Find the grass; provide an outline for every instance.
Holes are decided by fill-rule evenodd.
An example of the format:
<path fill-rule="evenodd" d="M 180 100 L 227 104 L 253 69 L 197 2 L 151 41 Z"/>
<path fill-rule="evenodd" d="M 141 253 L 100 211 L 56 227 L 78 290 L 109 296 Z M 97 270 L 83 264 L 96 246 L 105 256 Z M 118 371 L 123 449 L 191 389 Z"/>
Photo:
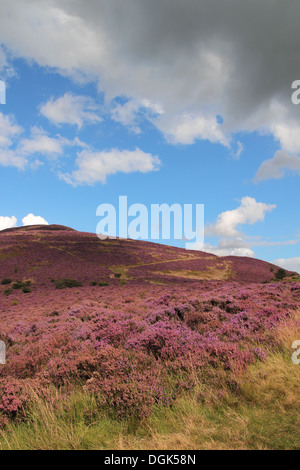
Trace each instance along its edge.
<path fill-rule="evenodd" d="M 235 390 L 224 386 L 222 392 L 200 380 L 195 389 L 177 400 L 172 408 L 156 408 L 151 417 L 141 422 L 110 420 L 104 409 L 98 408 L 94 398 L 81 390 L 54 402 L 42 400 L 33 390 L 33 401 L 30 409 L 26 411 L 27 421 L 20 424 L 12 424 L 4 431 L 0 432 L 0 449 L 113 449 L 128 450 L 149 449 L 153 450 L 236 449 L 300 449 L 299 417 L 300 401 L 300 365 L 294 365 L 291 360 L 291 344 L 296 339 L 300 339 L 299 325 L 296 318 L 285 323 L 276 333 L 277 348 L 270 354 L 266 362 L 253 364 L 243 375 L 236 379 L 238 385 Z"/>
<path fill-rule="evenodd" d="M 195 271 L 187 269 L 175 270 L 156 271 L 156 274 L 163 275 L 178 277 L 182 277 L 195 280 L 224 280 L 229 279 L 232 275 L 231 262 L 222 262 L 217 265 L 211 266 L 207 266 L 205 270 L 199 271 Z"/>

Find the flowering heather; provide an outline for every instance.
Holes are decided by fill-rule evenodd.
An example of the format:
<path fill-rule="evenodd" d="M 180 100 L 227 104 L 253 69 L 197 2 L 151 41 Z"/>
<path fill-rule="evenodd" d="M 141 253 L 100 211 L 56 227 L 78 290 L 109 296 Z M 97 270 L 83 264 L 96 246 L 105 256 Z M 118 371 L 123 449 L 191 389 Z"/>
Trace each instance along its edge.
<path fill-rule="evenodd" d="M 299 308 L 300 294 L 300 282 L 271 282 L 273 276 L 268 263 L 247 259 L 220 259 L 211 255 L 141 242 L 118 240 L 101 241 L 95 236 L 59 227 L 40 228 L 4 231 L 0 234 L 1 248 L 0 279 L 9 279 L 13 282 L 30 282 L 31 291 L 25 294 L 19 289 L 15 289 L 7 296 L 2 294 L 11 284 L 6 282 L 0 286 L 0 312 L 1 322 L 0 339 L 7 344 L 7 364 L 0 369 L 0 428 L 13 419 L 22 419 L 24 407 L 30 399 L 29 389 L 37 390 L 45 398 L 53 386 L 63 394 L 80 386 L 96 397 L 99 406 L 120 417 L 133 416 L 138 418 L 149 415 L 156 404 L 169 406 L 182 391 L 192 388 L 197 380 L 204 381 L 213 374 L 228 374 L 228 379 L 244 370 L 249 364 L 267 359 L 268 349 L 276 347 L 273 330 Z M 55 289 L 59 280 L 73 280 L 72 289 Z M 226 263 L 227 279 L 216 279 L 216 269 Z M 187 271 L 194 273 L 205 272 L 203 279 L 188 276 Z"/>

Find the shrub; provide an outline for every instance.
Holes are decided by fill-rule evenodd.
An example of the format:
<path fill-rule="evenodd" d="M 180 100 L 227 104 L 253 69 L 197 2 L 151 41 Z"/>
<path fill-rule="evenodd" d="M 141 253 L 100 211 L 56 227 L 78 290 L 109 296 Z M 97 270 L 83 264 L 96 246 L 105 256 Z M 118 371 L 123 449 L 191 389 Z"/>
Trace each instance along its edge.
<path fill-rule="evenodd" d="M 8 278 L 4 278 L 1 283 L 2 285 L 6 285 L 11 284 L 12 280 Z"/>
<path fill-rule="evenodd" d="M 282 268 L 279 268 L 275 274 L 276 279 L 280 280 L 284 279 L 287 275 L 286 271 Z"/>
<path fill-rule="evenodd" d="M 92 286 L 97 286 L 97 282 L 95 281 L 91 281 L 90 284 Z"/>
<path fill-rule="evenodd" d="M 21 281 L 18 280 L 12 284 L 12 288 L 16 290 L 17 289 L 28 289 L 31 284 L 31 280 Z M 27 291 L 29 292 L 32 290 Z"/>
<path fill-rule="evenodd" d="M 105 281 L 102 281 L 98 283 L 98 286 L 101 286 L 99 287 L 104 286 L 108 286 L 109 284 L 109 283 Z"/>
<path fill-rule="evenodd" d="M 21 281 L 17 281 L 12 284 L 12 288 L 16 290 L 17 289 L 21 289 L 23 287 L 23 283 Z"/>
<path fill-rule="evenodd" d="M 11 289 L 7 289 L 4 291 L 4 295 L 8 296 L 12 293 Z"/>
<path fill-rule="evenodd" d="M 72 279 L 71 279 L 66 278 L 55 281 L 55 283 L 56 289 L 60 289 L 77 287 L 81 287 L 82 285 L 83 284 L 79 281 Z"/>
<path fill-rule="evenodd" d="M 25 293 L 30 293 L 31 291 L 30 287 L 28 286 L 23 286 L 22 288 L 22 292 Z"/>

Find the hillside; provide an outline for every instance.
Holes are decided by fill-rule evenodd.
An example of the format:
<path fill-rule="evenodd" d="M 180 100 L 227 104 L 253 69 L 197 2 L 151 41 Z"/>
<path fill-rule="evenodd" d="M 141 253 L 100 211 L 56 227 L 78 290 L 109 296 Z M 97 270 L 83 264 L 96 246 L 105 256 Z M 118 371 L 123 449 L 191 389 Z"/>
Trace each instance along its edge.
<path fill-rule="evenodd" d="M 153 448 L 201 448 L 214 445 L 220 448 L 220 422 L 226 431 L 226 446 L 263 448 L 278 447 L 273 437 L 274 428 L 284 434 L 285 447 L 296 448 L 299 444 L 296 430 L 299 426 L 295 413 L 299 388 L 299 369 L 292 369 L 290 349 L 299 332 L 300 283 L 291 277 L 281 282 L 271 281 L 277 268 L 259 260 L 247 258 L 219 258 L 213 255 L 145 242 L 119 239 L 100 241 L 95 234 L 78 232 L 63 226 L 32 226 L 7 230 L 0 233 L 0 340 L 6 345 L 6 365 L 0 365 L 0 448 L 119 448 L 121 439 L 135 436 L 138 429 L 145 435 L 149 432 L 152 416 L 158 416 L 159 423 L 166 416 L 165 430 L 171 425 L 165 413 L 174 413 L 174 419 L 181 422 L 168 432 L 175 433 L 174 445 L 163 439 L 160 445 L 155 436 L 159 429 L 155 424 L 151 444 L 134 441 L 134 448 L 146 446 Z M 261 368 L 267 393 L 270 387 L 264 371 L 269 369 L 275 388 L 274 396 L 258 399 L 254 394 L 259 380 L 250 377 L 254 367 Z M 285 421 L 283 427 L 280 413 L 276 424 L 265 430 L 277 406 L 280 402 Z M 253 402 L 263 410 L 264 420 L 256 422 L 253 416 Z M 240 417 L 233 419 L 237 404 L 244 406 L 239 413 L 245 414 L 245 427 L 241 427 Z M 234 444 L 231 439 L 232 426 L 236 428 L 237 440 Z M 278 333 L 292 321 L 289 333 Z M 274 370 L 272 357 L 279 358 L 278 369 Z M 201 425 L 203 416 L 207 416 L 207 429 Z M 228 431 L 226 409 L 231 419 Z M 186 422 L 183 435 L 177 433 Z M 220 412 L 212 423 L 216 408 Z M 290 395 L 283 400 L 285 389 Z M 204 434 L 200 440 L 199 431 L 203 429 Z M 249 380 L 255 384 L 247 388 Z M 252 436 L 261 436 L 252 442 Z"/>
<path fill-rule="evenodd" d="M 188 251 L 183 249 L 147 242 L 119 239 L 99 240 L 95 234 L 78 232 L 70 228 L 57 225 L 48 226 L 33 226 L 8 229 L 0 232 L 0 279 L 6 278 L 19 279 L 32 279 L 36 287 L 51 288 L 50 279 L 65 278 L 73 278 L 85 284 L 94 281 L 114 282 L 115 276 L 128 282 L 147 282 L 166 283 L 208 280 L 223 281 L 236 280 L 240 282 L 264 282 L 271 281 L 277 268 L 269 263 L 249 258 L 237 258 L 231 257 L 221 258 L 211 254 L 195 251 Z"/>

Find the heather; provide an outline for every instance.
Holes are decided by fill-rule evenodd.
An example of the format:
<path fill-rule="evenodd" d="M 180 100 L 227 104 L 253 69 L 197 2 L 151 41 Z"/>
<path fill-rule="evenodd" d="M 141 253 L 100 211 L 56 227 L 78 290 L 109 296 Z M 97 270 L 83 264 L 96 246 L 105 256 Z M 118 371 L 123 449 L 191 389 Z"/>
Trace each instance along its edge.
<path fill-rule="evenodd" d="M 192 389 L 196 380 L 210 380 L 212 374 L 215 381 L 227 370 L 229 381 L 232 374 L 244 370 L 247 365 L 266 360 L 268 348 L 276 346 L 272 332 L 283 320 L 289 318 L 299 306 L 300 285 L 296 283 L 285 286 L 271 285 L 241 287 L 238 283 L 197 292 L 193 289 L 174 287 L 168 289 L 168 294 L 157 296 L 163 290 L 153 288 L 146 298 L 142 299 L 140 287 L 133 287 L 127 292 L 128 298 L 122 298 L 122 288 L 115 289 L 113 299 L 109 293 L 102 300 L 80 301 L 75 305 L 44 309 L 43 313 L 16 315 L 6 321 L 1 333 L 1 339 L 7 343 L 7 366 L 1 370 L 2 402 L 0 406 L 2 416 L 9 418 L 18 417 L 18 411 L 26 402 L 26 389 L 30 384 L 46 394 L 50 385 L 59 390 L 69 390 L 80 385 L 97 397 L 100 405 L 112 410 L 114 414 L 123 417 L 136 413 L 138 418 L 149 415 L 154 405 L 161 403 L 168 407 L 184 390 Z"/>
<path fill-rule="evenodd" d="M 274 278 L 277 268 L 256 260 L 242 259 L 237 270 L 238 259 L 230 260 L 158 245 L 122 240 L 100 241 L 90 234 L 79 234 L 68 229 L 8 231 L 0 235 L 3 242 L 1 254 L 3 261 L 0 268 L 2 279 L 10 279 L 1 286 L 1 324 L 0 339 L 7 344 L 7 364 L 0 367 L 0 430 L 25 429 L 34 419 L 41 420 L 41 413 L 47 413 L 55 420 L 67 415 L 66 410 L 73 402 L 75 418 L 87 425 L 94 423 L 138 433 L 145 432 L 144 423 L 155 423 L 159 416 L 171 416 L 176 422 L 175 409 L 180 415 L 189 400 L 197 408 L 201 403 L 214 408 L 227 409 L 244 400 L 246 408 L 239 412 L 245 414 L 252 399 L 259 408 L 259 399 L 245 387 L 245 376 L 250 381 L 251 370 L 266 370 L 278 354 L 286 361 L 285 351 L 297 337 L 282 340 L 282 327 L 294 321 L 294 336 L 299 330 L 299 313 L 300 283 L 289 273 L 279 281 Z M 19 241 L 17 247 L 12 242 L 16 237 Z M 5 294 L 9 285 L 10 295 Z"/>
<path fill-rule="evenodd" d="M 0 449 L 69 449 L 113 449 L 124 450 L 147 449 L 155 450 L 232 449 L 280 450 L 289 449 L 299 450 L 299 427 L 300 385 L 298 367 L 292 364 L 286 341 L 294 337 L 295 333 L 299 333 L 299 313 L 297 321 L 285 323 L 284 327 L 275 332 L 279 350 L 275 353 L 270 352 L 266 360 L 252 365 L 237 377 L 235 389 L 224 386 L 222 392 L 215 387 L 198 382 L 193 390 L 183 393 L 171 407 L 157 407 L 150 417 L 140 422 L 138 427 L 131 419 L 123 420 L 115 419 L 105 413 L 98 405 L 94 397 L 84 391 L 75 391 L 58 399 L 54 390 L 48 400 L 44 400 L 31 390 L 32 401 L 27 410 L 26 419 L 23 423 L 13 423 L 6 428 L 7 432 L 0 432 Z"/>

